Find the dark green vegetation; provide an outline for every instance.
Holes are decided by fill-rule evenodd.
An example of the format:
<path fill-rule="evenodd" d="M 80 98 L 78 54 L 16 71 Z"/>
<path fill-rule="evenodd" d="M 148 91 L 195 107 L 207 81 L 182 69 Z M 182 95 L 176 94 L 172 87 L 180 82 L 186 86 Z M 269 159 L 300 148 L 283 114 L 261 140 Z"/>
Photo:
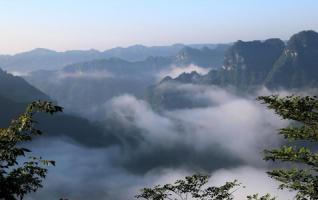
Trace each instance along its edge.
<path fill-rule="evenodd" d="M 236 180 L 231 182 L 227 182 L 221 186 L 206 186 L 209 180 L 209 176 L 197 174 L 185 177 L 185 180 L 178 180 L 173 184 L 158 185 L 152 188 L 146 188 L 142 189 L 140 194 L 136 195 L 136 199 L 157 200 L 186 200 L 190 199 L 203 200 L 234 200 L 233 193 L 240 189 L 241 184 Z M 247 196 L 247 200 L 276 200 L 268 194 L 259 197 L 258 193 L 253 195 Z"/>
<path fill-rule="evenodd" d="M 0 199 L 10 200 L 21 199 L 27 194 L 31 192 L 35 192 L 38 188 L 42 187 L 42 179 L 44 179 L 48 170 L 40 165 L 55 165 L 54 161 L 43 160 L 42 158 L 37 158 L 30 155 L 31 151 L 29 149 L 21 147 L 28 141 L 31 141 L 34 136 L 43 134 L 41 133 L 43 132 L 35 127 L 34 115 L 39 112 L 53 114 L 57 112 L 61 112 L 63 108 L 56 106 L 49 102 L 44 102 L 38 101 L 30 104 L 24 113 L 19 116 L 16 120 L 12 120 L 8 128 L 0 129 Z M 18 164 L 21 163 L 21 157 L 24 157 L 23 164 Z M 25 158 L 28 154 L 31 157 Z"/>
<path fill-rule="evenodd" d="M 185 180 L 178 180 L 173 184 L 158 185 L 153 188 L 144 188 L 140 194 L 135 197 L 139 199 L 154 200 L 163 200 L 167 199 L 174 200 L 187 200 L 188 198 L 195 199 L 206 200 L 204 199 L 215 200 L 233 200 L 232 191 L 240 185 L 236 180 L 232 182 L 227 182 L 223 185 L 219 187 L 214 187 L 214 186 L 203 188 L 208 182 L 208 176 L 198 174 L 193 176 L 185 177 Z"/>
<path fill-rule="evenodd" d="M 278 169 L 268 172 L 269 176 L 281 182 L 280 189 L 289 189 L 297 192 L 296 199 L 300 200 L 307 199 L 314 200 L 318 199 L 318 154 L 317 150 L 318 138 L 318 101 L 317 97 L 309 97 L 289 96 L 284 98 L 280 98 L 276 96 L 266 96 L 264 97 L 259 97 L 259 100 L 268 105 L 268 108 L 272 109 L 284 119 L 290 120 L 294 121 L 292 125 L 288 127 L 280 129 L 279 134 L 291 142 L 289 145 L 285 145 L 278 149 L 269 150 L 265 150 L 266 160 L 285 162 L 289 163 L 288 168 Z M 300 141 L 303 143 L 295 143 Z"/>

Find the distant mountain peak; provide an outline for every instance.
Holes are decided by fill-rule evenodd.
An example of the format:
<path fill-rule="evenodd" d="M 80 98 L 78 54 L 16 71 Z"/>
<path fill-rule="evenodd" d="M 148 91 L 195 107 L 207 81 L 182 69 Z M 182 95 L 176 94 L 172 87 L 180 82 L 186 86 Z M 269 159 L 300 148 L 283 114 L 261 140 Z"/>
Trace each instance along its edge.
<path fill-rule="evenodd" d="M 192 73 L 188 73 L 184 72 L 178 76 L 175 80 L 180 81 L 178 82 L 189 83 L 195 83 L 199 81 L 201 77 L 202 76 L 195 71 L 190 72 Z"/>
<path fill-rule="evenodd" d="M 310 30 L 308 31 L 302 31 L 296 34 L 291 37 L 287 44 L 288 45 L 287 48 L 296 50 L 312 46 L 316 47 L 318 44 L 318 33 L 314 31 Z"/>
<path fill-rule="evenodd" d="M 305 36 L 313 37 L 317 37 L 318 33 L 316 31 L 312 30 L 303 30 L 305 31 L 301 31 L 293 35 L 292 38 L 294 37 Z"/>
<path fill-rule="evenodd" d="M 171 76 L 167 76 L 163 78 L 159 83 L 160 84 L 165 82 L 169 82 L 174 80 Z"/>
<path fill-rule="evenodd" d="M 136 44 L 129 47 L 133 48 L 148 48 L 145 46 L 140 44 Z"/>
<path fill-rule="evenodd" d="M 56 53 L 58 53 L 56 51 L 44 48 L 36 48 L 32 50 L 28 53 L 34 53 L 41 54 L 39 53 L 43 54 Z"/>
<path fill-rule="evenodd" d="M 285 88 L 304 87 L 317 87 L 318 83 L 317 77 L 318 71 L 317 62 L 318 64 L 318 33 L 314 31 L 311 30 L 307 31 L 302 31 L 298 33 L 293 35 L 287 43 L 287 45 L 283 53 L 279 58 L 273 67 L 266 80 L 266 85 L 269 87 L 274 87 L 278 85 Z"/>

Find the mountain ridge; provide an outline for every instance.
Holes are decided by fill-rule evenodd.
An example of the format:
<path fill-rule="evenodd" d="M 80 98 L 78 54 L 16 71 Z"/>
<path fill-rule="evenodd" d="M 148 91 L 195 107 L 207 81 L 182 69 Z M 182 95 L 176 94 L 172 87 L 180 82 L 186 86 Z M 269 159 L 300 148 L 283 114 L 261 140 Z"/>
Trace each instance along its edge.
<path fill-rule="evenodd" d="M 287 89 L 290 90 L 318 89 L 318 33 L 311 31 L 303 31 L 293 35 L 288 41 L 286 45 L 281 39 L 271 39 L 263 41 L 249 41 L 247 42 L 239 41 L 229 48 L 225 56 L 222 68 L 210 70 L 208 74 L 202 75 L 195 72 L 189 73 L 184 73 L 175 78 L 165 77 L 162 81 L 148 89 L 145 97 L 151 104 L 160 109 L 159 107 L 178 108 L 191 105 L 190 99 L 185 99 L 183 94 L 172 86 L 168 87 L 169 83 L 174 84 L 185 84 L 208 85 L 212 85 L 224 88 L 232 88 L 240 94 L 245 94 L 252 93 L 264 87 L 275 90 Z M 189 102 L 181 105 L 176 105 L 178 102 Z"/>
<path fill-rule="evenodd" d="M 256 70 L 252 73 L 262 73 L 258 81 L 250 83 L 249 82 L 242 84 L 245 86 L 251 85 L 268 86 L 272 85 L 270 84 L 274 72 L 283 65 L 285 69 L 284 73 L 288 74 L 291 69 L 307 69 L 306 76 L 311 76 L 312 79 L 318 79 L 316 75 L 317 75 L 318 51 L 318 33 L 311 31 L 302 31 L 292 36 L 285 46 L 282 40 L 275 38 L 263 41 L 257 40 L 244 42 L 239 40 L 231 47 L 227 50 L 224 60 L 223 65 L 221 69 L 213 69 L 206 75 L 199 75 L 201 79 L 195 83 L 204 84 L 214 84 L 220 86 L 224 86 L 231 85 L 236 87 L 240 87 L 238 81 L 242 81 L 245 76 L 251 79 L 256 79 L 249 73 L 249 69 Z M 288 62 L 288 59 L 295 58 L 297 55 L 302 56 L 306 56 L 306 58 L 298 58 L 297 62 L 295 61 L 297 65 L 288 67 L 286 63 L 282 63 L 283 61 Z M 185 83 L 184 78 L 184 73 L 174 79 L 165 78 L 169 81 L 176 81 Z M 282 78 L 281 74 L 276 74 L 277 79 Z M 304 42 L 310 40 L 309 44 L 304 44 Z M 263 52 L 264 48 L 266 49 L 267 55 Z M 284 84 L 281 84 L 276 87 L 285 86 Z M 293 72 L 296 77 L 298 72 Z M 197 74 L 189 73 L 193 75 L 198 76 Z M 306 83 L 301 83 L 303 87 Z M 188 78 L 189 81 L 192 78 Z M 298 63 L 302 61 L 303 63 Z"/>
<path fill-rule="evenodd" d="M 45 136 L 51 137 L 64 136 L 75 142 L 88 147 L 105 147 L 120 141 L 111 133 L 105 133 L 104 129 L 100 126 L 91 122 L 86 119 L 68 114 L 62 113 L 52 116 L 38 114 L 35 121 L 39 121 L 39 127 L 46 133 Z M 28 104 L 33 101 L 38 100 L 52 101 L 51 98 L 28 83 L 20 77 L 14 76 L 0 69 L 0 112 L 1 116 L 0 121 L 0 126 L 3 127 L 8 126 L 11 120 L 19 116 L 25 109 Z"/>
<path fill-rule="evenodd" d="M 212 48 L 217 46 L 214 44 L 195 44 L 191 45 L 179 44 L 172 44 L 174 45 L 160 46 L 152 46 L 136 45 L 125 47 L 118 47 L 102 51 L 97 50 L 93 49 L 85 50 L 78 50 L 56 51 L 48 49 L 43 48 L 39 48 L 33 49 L 29 51 L 19 53 L 12 55 L 0 55 L 0 67 L 7 70 L 12 71 L 21 71 L 26 72 L 43 69 L 49 70 L 60 69 L 64 66 L 80 62 L 88 61 L 98 59 L 107 59 L 112 57 L 116 57 L 124 59 L 128 61 L 140 61 L 145 59 L 151 56 L 168 57 L 176 55 L 180 50 L 186 46 L 193 48 L 202 48 L 205 46 Z"/>

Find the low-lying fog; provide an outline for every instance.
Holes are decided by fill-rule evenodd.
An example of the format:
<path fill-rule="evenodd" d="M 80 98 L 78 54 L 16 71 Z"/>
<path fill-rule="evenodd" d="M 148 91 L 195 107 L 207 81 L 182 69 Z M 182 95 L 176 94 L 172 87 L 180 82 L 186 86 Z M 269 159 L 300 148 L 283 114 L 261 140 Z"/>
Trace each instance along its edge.
<path fill-rule="evenodd" d="M 247 188 L 242 188 L 235 192 L 235 196 L 242 200 L 247 194 L 262 193 L 271 193 L 283 199 L 291 198 L 291 193 L 277 190 L 278 184 L 266 176 L 266 170 L 271 166 L 262 160 L 262 151 L 266 148 L 277 146 L 281 141 L 277 134 L 277 129 L 286 126 L 288 122 L 281 120 L 272 112 L 255 100 L 256 96 L 240 97 L 229 91 L 215 86 L 206 86 L 187 84 L 172 84 L 168 86 L 181 91 L 194 101 L 204 101 L 205 107 L 200 107 L 172 110 L 154 111 L 147 102 L 130 94 L 124 94 L 116 96 L 106 101 L 96 109 L 90 109 L 91 116 L 97 116 L 104 126 L 109 128 L 110 123 L 120 127 L 119 131 L 114 134 L 119 139 L 110 146 L 103 148 L 89 148 L 64 138 L 44 138 L 33 141 L 32 150 L 45 158 L 56 160 L 56 167 L 50 167 L 48 176 L 44 183 L 44 188 L 27 198 L 32 199 L 57 199 L 63 197 L 71 199 L 133 199 L 142 187 L 172 182 L 185 176 L 198 172 L 212 175 L 210 183 L 219 185 L 227 181 L 237 179 Z M 271 94 L 271 91 L 264 89 L 257 94 Z M 90 137 L 88 132 L 86 137 Z"/>

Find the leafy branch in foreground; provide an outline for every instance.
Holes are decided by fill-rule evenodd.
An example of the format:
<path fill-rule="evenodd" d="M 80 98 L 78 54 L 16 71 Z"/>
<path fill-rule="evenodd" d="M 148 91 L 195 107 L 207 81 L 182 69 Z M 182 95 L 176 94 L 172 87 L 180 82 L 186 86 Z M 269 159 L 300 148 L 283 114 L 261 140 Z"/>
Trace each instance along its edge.
<path fill-rule="evenodd" d="M 272 109 L 284 119 L 292 120 L 292 125 L 288 127 L 279 130 L 279 134 L 293 143 L 285 145 L 280 148 L 271 150 L 265 150 L 265 160 L 288 162 L 294 164 L 289 169 L 276 169 L 268 172 L 269 176 L 281 182 L 279 188 L 284 189 L 285 188 L 297 192 L 296 199 L 301 200 L 307 199 L 314 200 L 318 199 L 318 154 L 317 149 L 318 139 L 318 101 L 317 97 L 310 97 L 288 96 L 283 98 L 276 96 L 263 96 L 258 98 L 262 103 L 267 104 L 268 108 Z"/>
<path fill-rule="evenodd" d="M 1 128 L 0 133 L 0 199 L 11 200 L 18 199 L 22 199 L 27 193 L 34 192 L 42 186 L 41 181 L 46 177 L 47 169 L 40 166 L 55 165 L 55 161 L 45 160 L 31 156 L 27 158 L 23 158 L 28 154 L 32 152 L 28 149 L 21 146 L 26 142 L 31 141 L 34 136 L 43 134 L 39 129 L 35 128 L 36 121 L 33 120 L 34 115 L 39 112 L 51 114 L 58 112 L 62 112 L 62 107 L 56 106 L 49 102 L 36 101 L 29 105 L 24 113 L 19 116 L 16 120 L 12 120 L 8 128 Z M 25 160 L 23 164 L 19 164 L 18 160 L 22 159 Z"/>
<path fill-rule="evenodd" d="M 146 188 L 142 189 L 140 194 L 134 197 L 139 199 L 142 198 L 148 200 L 163 200 L 167 199 L 172 200 L 187 200 L 188 198 L 192 199 L 209 200 L 219 200 L 223 199 L 228 200 L 232 200 L 233 198 L 232 193 L 236 191 L 240 185 L 235 179 L 233 182 L 227 182 L 223 185 L 219 187 L 214 186 L 203 188 L 204 185 L 208 183 L 209 176 L 201 175 L 197 174 L 192 176 L 185 177 L 185 180 L 178 180 L 173 184 L 158 185 L 153 188 Z"/>
<path fill-rule="evenodd" d="M 271 196 L 270 194 L 267 194 L 263 196 L 259 197 L 259 195 L 257 194 L 253 194 L 255 195 L 251 195 L 247 196 L 247 200 L 276 200 L 276 198 Z"/>

